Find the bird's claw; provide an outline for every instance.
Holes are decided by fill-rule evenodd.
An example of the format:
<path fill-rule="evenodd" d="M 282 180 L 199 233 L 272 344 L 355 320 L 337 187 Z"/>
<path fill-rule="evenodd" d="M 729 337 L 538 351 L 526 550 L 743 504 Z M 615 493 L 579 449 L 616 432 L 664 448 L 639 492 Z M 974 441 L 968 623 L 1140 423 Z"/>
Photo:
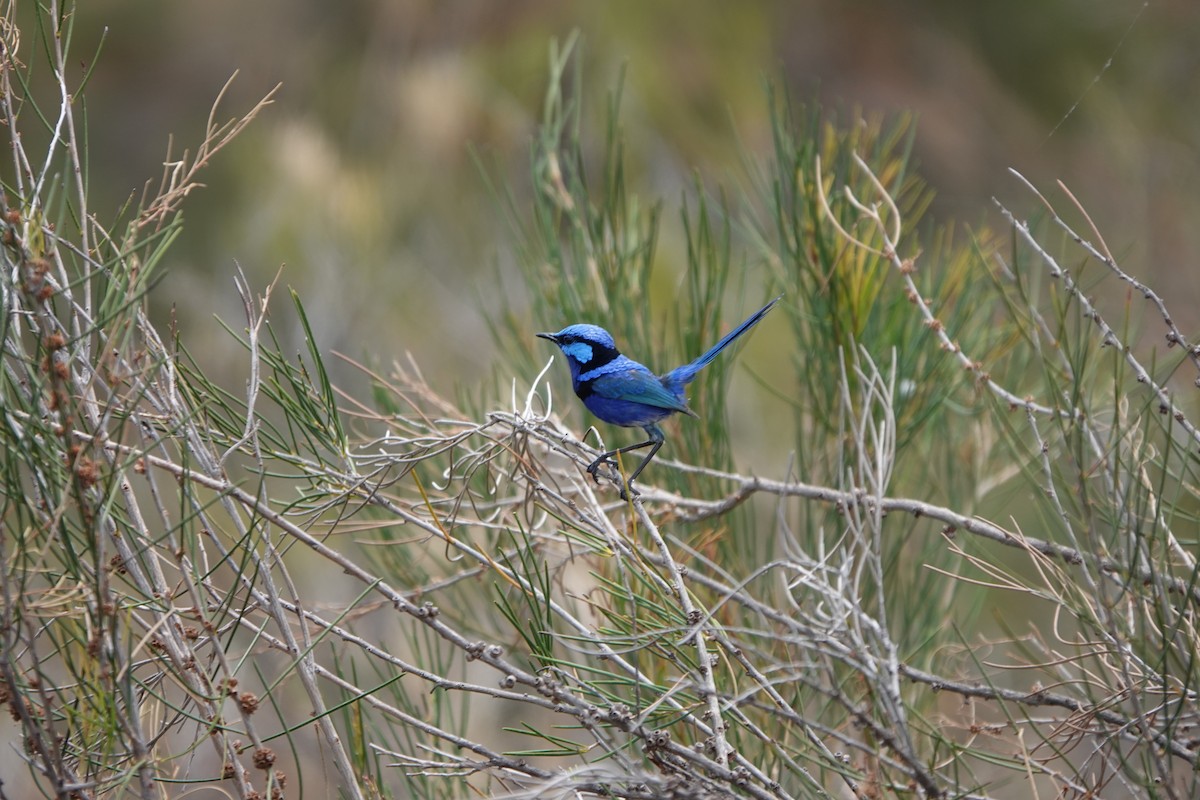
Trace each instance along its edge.
<path fill-rule="evenodd" d="M 593 462 L 588 466 L 586 471 L 592 477 L 596 484 L 600 483 L 599 467 L 608 461 L 605 459 L 599 459 Z"/>
<path fill-rule="evenodd" d="M 615 477 L 614 482 L 618 484 L 620 499 L 627 502 L 631 497 L 638 497 L 641 493 L 633 487 L 631 483 L 626 483 L 619 473 Z M 610 465 L 617 470 L 617 464 L 610 459 L 602 459 L 597 460 L 589 465 L 586 470 L 598 486 L 601 481 L 599 470 L 602 465 Z"/>

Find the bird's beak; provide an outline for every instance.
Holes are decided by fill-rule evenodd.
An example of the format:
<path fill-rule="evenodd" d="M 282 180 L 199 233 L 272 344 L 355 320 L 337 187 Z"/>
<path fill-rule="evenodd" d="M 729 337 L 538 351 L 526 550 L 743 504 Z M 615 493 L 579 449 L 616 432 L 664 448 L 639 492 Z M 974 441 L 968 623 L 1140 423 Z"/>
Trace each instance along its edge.
<path fill-rule="evenodd" d="M 557 343 L 556 334 L 552 333 L 535 333 L 536 337 L 546 339 L 551 341 Z"/>

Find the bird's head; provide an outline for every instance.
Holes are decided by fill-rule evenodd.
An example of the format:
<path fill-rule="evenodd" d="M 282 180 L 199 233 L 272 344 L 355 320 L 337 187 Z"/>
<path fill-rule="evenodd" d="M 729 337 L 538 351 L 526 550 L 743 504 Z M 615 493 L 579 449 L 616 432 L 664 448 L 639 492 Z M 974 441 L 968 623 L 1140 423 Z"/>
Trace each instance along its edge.
<path fill-rule="evenodd" d="M 574 380 L 581 373 L 597 365 L 609 362 L 619 354 L 612 336 L 603 328 L 590 324 L 573 324 L 556 333 L 536 333 L 538 337 L 550 340 L 559 346 L 567 359 Z"/>

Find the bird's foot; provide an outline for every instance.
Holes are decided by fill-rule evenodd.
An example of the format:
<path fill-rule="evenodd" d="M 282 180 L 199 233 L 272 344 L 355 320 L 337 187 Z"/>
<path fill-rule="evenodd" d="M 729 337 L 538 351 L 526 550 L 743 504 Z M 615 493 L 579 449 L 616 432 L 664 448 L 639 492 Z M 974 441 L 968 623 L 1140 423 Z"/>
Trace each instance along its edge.
<path fill-rule="evenodd" d="M 598 485 L 600 481 L 599 469 L 606 464 L 610 465 L 617 470 L 617 463 L 607 456 L 602 456 L 589 464 L 586 470 Z"/>
<path fill-rule="evenodd" d="M 587 468 L 587 472 L 598 486 L 600 482 L 599 468 L 604 463 L 603 459 L 591 463 Z"/>
<path fill-rule="evenodd" d="M 617 463 L 610 458 L 601 458 L 591 463 L 586 470 L 596 483 L 600 484 L 601 478 L 599 472 L 600 468 L 605 465 L 611 465 L 615 473 L 612 480 L 618 485 L 621 501 L 628 501 L 631 497 L 636 497 L 641 493 L 630 483 L 626 483 L 620 473 Z"/>

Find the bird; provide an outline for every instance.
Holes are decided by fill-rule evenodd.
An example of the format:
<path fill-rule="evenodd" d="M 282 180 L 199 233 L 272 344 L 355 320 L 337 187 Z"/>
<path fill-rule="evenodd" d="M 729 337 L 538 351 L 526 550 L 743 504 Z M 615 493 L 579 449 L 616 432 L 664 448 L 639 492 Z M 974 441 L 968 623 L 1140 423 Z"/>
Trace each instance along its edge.
<path fill-rule="evenodd" d="M 664 444 L 665 436 L 658 423 L 676 412 L 697 417 L 687 404 L 684 388 L 723 350 L 758 323 L 783 298 L 781 294 L 746 319 L 701 356 L 660 376 L 644 365 L 619 352 L 611 334 L 599 325 L 584 323 L 572 324 L 555 333 L 536 333 L 537 337 L 549 340 L 558 346 L 568 361 L 574 392 L 591 413 L 604 422 L 623 427 L 641 427 L 649 438 L 642 442 L 604 452 L 587 466 L 587 472 L 599 483 L 597 471 L 604 462 L 615 463 L 612 458 L 619 454 L 651 447 L 621 489 L 621 499 L 627 499 L 627 491 L 635 494 L 633 483 Z"/>

